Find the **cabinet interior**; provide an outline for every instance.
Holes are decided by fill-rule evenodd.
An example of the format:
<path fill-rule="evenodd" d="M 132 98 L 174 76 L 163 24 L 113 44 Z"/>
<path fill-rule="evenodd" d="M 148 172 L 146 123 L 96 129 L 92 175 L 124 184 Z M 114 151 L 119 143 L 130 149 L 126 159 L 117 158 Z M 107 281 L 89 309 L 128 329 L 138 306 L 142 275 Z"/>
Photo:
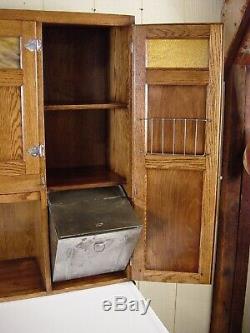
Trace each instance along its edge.
<path fill-rule="evenodd" d="M 62 190 L 103 186 L 110 186 L 118 184 L 128 184 L 127 189 L 129 190 L 131 150 L 130 146 L 131 130 L 131 116 L 129 106 L 130 68 L 129 27 L 103 27 L 49 24 L 43 26 L 43 55 L 44 77 L 45 129 L 45 139 L 47 182 L 49 190 Z"/>
<path fill-rule="evenodd" d="M 0 203 L 0 264 L 0 298 L 27 294 L 38 293 L 46 290 L 42 276 L 42 272 L 44 264 L 44 259 L 42 251 L 41 236 L 41 224 L 40 203 L 39 199 L 30 201 L 17 201 L 13 202 L 10 195 L 5 198 L 4 203 Z"/>

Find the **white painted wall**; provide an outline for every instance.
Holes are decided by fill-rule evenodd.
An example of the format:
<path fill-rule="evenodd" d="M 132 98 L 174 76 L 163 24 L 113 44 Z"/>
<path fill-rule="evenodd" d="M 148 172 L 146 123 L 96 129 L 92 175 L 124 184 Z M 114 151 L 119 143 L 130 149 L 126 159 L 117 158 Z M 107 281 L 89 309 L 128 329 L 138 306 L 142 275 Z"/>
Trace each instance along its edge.
<path fill-rule="evenodd" d="M 56 10 L 105 13 L 128 14 L 136 16 L 136 24 L 164 23 L 209 22 L 220 22 L 223 0 L 0 0 L 0 8 L 40 9 L 45 10 Z M 207 285 L 189 285 L 140 282 L 138 284 L 139 288 L 146 298 L 152 298 L 152 306 L 162 321 L 167 327 L 171 333 L 208 333 L 209 329 L 212 287 Z"/>

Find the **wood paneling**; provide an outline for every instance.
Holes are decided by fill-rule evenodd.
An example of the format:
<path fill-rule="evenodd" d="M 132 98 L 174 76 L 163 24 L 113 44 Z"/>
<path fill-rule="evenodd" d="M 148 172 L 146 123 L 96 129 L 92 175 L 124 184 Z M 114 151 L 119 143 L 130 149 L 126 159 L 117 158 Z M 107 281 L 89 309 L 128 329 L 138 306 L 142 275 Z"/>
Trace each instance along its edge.
<path fill-rule="evenodd" d="M 12 176 L 6 175 L 4 176 L 0 176 L 0 192 L 1 194 L 12 193 L 20 193 L 26 191 L 30 192 L 31 191 L 39 191 L 41 188 L 41 180 L 39 175 L 17 175 Z"/>
<path fill-rule="evenodd" d="M 200 238 L 201 220 L 203 181 L 203 172 L 198 171 L 172 170 L 159 170 L 151 169 L 147 171 L 147 210 L 146 217 L 147 221 L 146 242 L 145 246 L 146 248 L 146 269 L 153 270 L 183 272 L 199 272 L 199 260 Z"/>
<path fill-rule="evenodd" d="M 133 279 L 169 282 L 211 283 L 211 274 L 214 234 L 216 219 L 216 205 L 219 162 L 220 136 L 220 117 L 222 58 L 222 25 L 212 24 L 205 27 L 206 33 L 202 34 L 202 30 L 197 29 L 196 33 L 193 25 L 171 25 L 169 31 L 169 26 L 148 26 L 136 27 L 135 46 L 135 81 L 136 93 L 135 97 L 134 138 L 134 167 L 133 171 L 134 187 L 134 200 L 136 209 L 144 224 L 143 232 L 133 258 L 132 275 Z M 179 69 L 167 72 L 158 69 L 153 72 L 145 68 L 145 40 L 150 38 L 160 39 L 171 38 L 189 39 L 202 38 L 209 38 L 209 75 L 203 77 L 200 83 L 196 83 L 197 78 L 193 77 L 194 69 L 190 70 L 191 76 L 190 83 L 188 79 L 188 74 Z M 194 140 L 186 139 L 186 152 L 183 148 L 185 128 L 183 124 L 185 118 L 207 119 L 207 125 L 199 130 L 199 135 L 197 154 L 205 152 L 205 156 L 187 156 L 192 153 Z M 173 136 L 174 131 L 170 121 L 182 118 L 176 121 L 176 131 L 175 153 L 179 153 L 183 156 L 172 156 Z M 149 117 L 160 124 L 153 126 L 153 131 L 144 119 Z M 187 134 L 191 133 L 192 138 L 195 131 L 193 127 L 188 128 L 188 119 L 186 125 Z M 183 263 L 178 259 L 178 249 L 183 257 L 187 256 Z M 163 118 L 171 125 L 162 126 L 162 121 L 158 118 Z M 174 228 L 170 228 L 169 216 L 172 217 Z M 146 155 L 142 153 L 145 149 L 145 138 L 147 138 Z M 189 219 L 189 209 L 194 216 Z M 171 200 L 176 193 L 178 200 Z M 166 239 L 174 231 L 172 239 Z M 173 84 L 169 83 L 172 75 Z M 160 145 L 163 137 L 164 146 Z M 189 191 L 193 193 L 188 195 Z"/>
<path fill-rule="evenodd" d="M 46 158 L 47 168 L 81 167 L 86 166 L 104 166 L 106 163 L 106 111 L 94 110 L 85 110 L 81 112 L 77 111 L 73 112 L 64 111 L 58 112 L 48 112 L 45 116 L 46 151 Z"/>
<path fill-rule="evenodd" d="M 205 178 L 204 179 L 203 206 L 203 215 L 201 237 L 200 267 L 203 281 L 211 280 L 212 270 L 212 265 L 214 250 L 214 245 L 215 229 L 217 222 L 217 204 L 219 192 L 220 163 L 221 157 L 221 147 L 222 105 L 222 92 L 223 66 L 224 62 L 223 53 L 223 29 L 222 25 L 211 25 L 210 45 L 209 68 L 210 75 L 207 96 L 207 117 L 210 121 L 207 126 L 206 133 L 206 137 L 205 150 L 207 154 Z"/>
<path fill-rule="evenodd" d="M 3 87 L 7 86 L 12 87 L 18 86 L 19 88 L 23 83 L 23 71 L 20 69 L 1 69 L 0 72 L 0 86 Z"/>
<path fill-rule="evenodd" d="M 5 261 L 0 261 L 0 302 L 6 300 L 11 297 L 15 297 L 17 299 L 23 295 L 28 295 L 32 298 L 32 294 L 39 295 L 39 293 L 45 290 L 41 277 L 39 267 L 37 263 L 35 258 L 24 258 L 20 259 Z"/>
<path fill-rule="evenodd" d="M 36 223 L 40 223 L 40 212 L 39 201 L 27 201 L 7 203 L 0 203 L 0 240 L 1 238 L 0 247 L 0 260 L 8 260 L 27 257 L 35 257 L 37 253 L 36 252 L 36 240 L 35 227 Z M 5 195 L 3 201 L 7 200 Z"/>
<path fill-rule="evenodd" d="M 108 127 L 107 130 L 107 142 L 108 146 L 107 157 L 108 164 L 111 170 L 126 178 L 127 184 L 125 188 L 128 195 L 131 196 L 132 192 L 131 185 L 131 169 L 132 152 L 131 145 L 132 126 L 131 103 L 132 66 L 131 51 L 130 47 L 132 41 L 131 28 L 118 27 L 120 28 L 112 28 L 111 33 L 110 48 L 110 69 L 109 78 L 110 82 L 109 99 L 115 101 L 120 101 L 127 104 L 127 109 L 119 109 L 110 110 L 107 114 Z"/>
<path fill-rule="evenodd" d="M 38 106 L 37 95 L 37 73 L 36 52 L 31 52 L 24 46 L 28 41 L 36 36 L 36 22 L 22 22 L 22 57 L 23 79 L 23 91 L 24 91 L 22 99 L 23 110 L 22 113 L 23 124 L 22 124 L 24 148 L 23 149 L 25 152 L 26 174 L 40 174 L 40 158 L 35 158 L 28 153 L 29 149 L 39 144 Z"/>
<path fill-rule="evenodd" d="M 0 120 L 2 127 L 0 131 L 0 138 L 1 142 L 0 153 L 0 175 L 13 176 L 27 174 L 39 174 L 39 158 L 35 158 L 28 154 L 28 150 L 32 147 L 39 144 L 38 135 L 37 103 L 36 90 L 36 54 L 27 50 L 24 45 L 29 39 L 35 37 L 35 22 L 24 22 L 10 21 L 6 20 L 0 22 L 1 27 L 0 32 L 1 37 L 11 36 L 17 39 L 18 44 L 16 53 L 20 54 L 22 69 L 18 69 L 8 68 L 0 71 L 0 107 L 2 111 L 0 116 Z M 6 59 L 9 57 L 13 59 L 13 54 L 6 49 L 5 54 Z"/>
<path fill-rule="evenodd" d="M 110 28 L 85 27 L 81 26 L 49 25 L 43 29 L 44 78 L 45 96 L 45 104 L 64 104 L 103 103 L 108 102 L 108 93 L 109 47 L 109 42 Z"/>
<path fill-rule="evenodd" d="M 127 105 L 128 104 L 116 103 L 109 103 L 107 104 L 86 104 L 66 105 L 48 105 L 44 107 L 45 111 L 58 111 L 67 110 L 71 111 L 76 110 L 91 110 L 110 109 L 121 109 L 119 108 L 126 109 Z"/>
<path fill-rule="evenodd" d="M 185 122 L 176 120 L 174 124 L 171 119 L 186 118 L 193 119 L 206 119 L 206 86 L 185 86 L 149 85 L 148 90 L 148 118 L 165 118 L 170 119 L 165 121 L 155 119 L 147 123 L 148 128 L 147 129 L 148 136 L 147 151 L 157 153 L 183 153 L 185 148 L 187 154 L 194 154 L 195 150 L 197 154 L 204 154 L 205 130 L 205 122 L 201 122 L 197 123 L 197 142 L 196 139 L 196 125 L 195 121 L 186 121 L 186 140 L 184 143 L 185 137 Z M 186 147 L 183 146 L 185 142 Z"/>
<path fill-rule="evenodd" d="M 75 290 L 80 290 L 89 288 L 94 287 L 102 286 L 110 284 L 119 283 L 123 282 L 128 281 L 128 279 L 125 272 L 116 272 L 114 273 L 109 273 L 96 276 L 88 277 L 77 279 L 59 282 L 53 283 L 53 289 L 52 293 L 60 293 Z"/>
<path fill-rule="evenodd" d="M 21 160 L 23 155 L 22 128 L 21 100 L 20 91 L 20 87 L 0 87 L 0 107 L 1 111 L 0 116 L 0 127 L 1 125 L 0 134 L 1 138 L 0 153 L 0 162 L 11 160 Z"/>
<path fill-rule="evenodd" d="M 48 169 L 47 174 L 47 182 L 49 190 L 64 190 L 86 188 L 101 187 L 112 186 L 122 184 L 126 184 L 126 179 L 105 167 L 91 166 L 92 167 L 76 168 L 66 168 L 52 169 Z"/>
<path fill-rule="evenodd" d="M 122 182 L 127 179 L 127 191 L 131 195 L 131 122 L 130 101 L 131 79 L 131 54 L 130 49 L 131 29 L 127 27 L 100 28 L 73 26 L 53 26 L 49 25 L 44 27 L 44 38 L 45 100 L 48 105 L 44 110 L 53 112 L 46 112 L 45 119 L 46 147 L 46 159 L 49 188 L 54 189 L 83 188 L 93 186 L 105 186 Z M 50 59 L 56 59 L 55 63 Z"/>
<path fill-rule="evenodd" d="M 126 26 L 130 25 L 134 23 L 134 16 L 122 15 L 103 14 L 93 13 L 74 13 L 66 12 L 44 11 L 20 10 L 16 10 L 0 9 L 0 19 L 5 20 L 29 20 L 33 21 L 51 23 L 72 24 L 110 26 Z"/>
<path fill-rule="evenodd" d="M 193 157 L 183 156 L 174 156 L 176 155 L 169 156 L 155 155 L 147 154 L 145 157 L 145 164 L 146 168 L 172 169 L 185 170 L 201 170 L 201 171 L 206 169 L 206 158 L 202 156 L 203 157 L 199 157 L 191 156 Z"/>
<path fill-rule="evenodd" d="M 173 69 L 147 69 L 146 76 L 146 80 L 149 85 L 172 85 L 176 86 L 181 85 L 181 86 L 186 85 L 196 86 L 203 85 L 208 85 L 209 72 L 206 70 L 195 70 Z"/>
<path fill-rule="evenodd" d="M 235 321 L 235 313 L 232 315 L 232 303 L 234 278 L 236 278 L 236 286 L 240 288 L 238 281 L 239 277 L 235 275 L 237 250 L 237 241 L 239 226 L 239 210 L 241 198 L 242 174 L 242 158 L 244 150 L 244 126 L 246 94 L 246 71 L 244 66 L 233 65 L 227 77 L 226 85 L 224 130 L 223 137 L 223 147 L 222 176 L 220 205 L 218 225 L 218 234 L 215 271 L 211 324 L 210 332 L 213 333 L 221 332 L 226 333 L 230 332 L 231 318 Z"/>
<path fill-rule="evenodd" d="M 144 31 L 146 39 L 160 39 L 164 38 L 175 39 L 193 39 L 197 38 L 205 39 L 209 37 L 210 35 L 210 26 L 207 24 L 170 24 L 162 25 L 158 24 L 160 25 L 145 25 L 140 28 L 146 30 Z"/>

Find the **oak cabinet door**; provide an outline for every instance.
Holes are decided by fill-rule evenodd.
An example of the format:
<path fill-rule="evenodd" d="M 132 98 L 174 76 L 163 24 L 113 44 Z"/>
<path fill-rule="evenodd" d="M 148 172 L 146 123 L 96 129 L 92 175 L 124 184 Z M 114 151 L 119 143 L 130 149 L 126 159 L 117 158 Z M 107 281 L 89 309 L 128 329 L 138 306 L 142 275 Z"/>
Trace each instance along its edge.
<path fill-rule="evenodd" d="M 36 84 L 36 52 L 25 47 L 28 42 L 36 37 L 36 26 L 35 22 L 1 20 L 0 23 L 0 178 L 9 177 L 22 177 L 39 174 L 39 158 L 32 156 L 29 151 L 33 147 L 39 145 L 38 130 L 38 120 Z"/>
<path fill-rule="evenodd" d="M 210 283 L 211 276 L 216 218 L 216 207 L 218 192 L 218 181 L 220 161 L 221 92 L 222 80 L 222 26 L 218 24 L 206 25 L 152 25 L 135 27 L 134 36 L 134 81 L 133 164 L 133 188 L 134 204 L 144 223 L 144 230 L 139 244 L 135 252 L 132 263 L 132 275 L 134 279 L 157 281 L 200 283 Z"/>

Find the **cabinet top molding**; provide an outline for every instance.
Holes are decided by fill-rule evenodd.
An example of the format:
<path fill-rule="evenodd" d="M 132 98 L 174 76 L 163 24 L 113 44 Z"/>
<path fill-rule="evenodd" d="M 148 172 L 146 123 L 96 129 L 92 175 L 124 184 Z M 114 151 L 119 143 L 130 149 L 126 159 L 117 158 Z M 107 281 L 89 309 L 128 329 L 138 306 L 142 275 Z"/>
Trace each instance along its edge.
<path fill-rule="evenodd" d="M 27 20 L 48 23 L 53 23 L 76 24 L 90 25 L 111 26 L 126 26 L 134 24 L 135 20 L 134 16 L 125 15 L 109 14 L 89 13 L 73 12 L 51 11 L 22 10 L 6 9 L 0 9 L 0 20 Z"/>

